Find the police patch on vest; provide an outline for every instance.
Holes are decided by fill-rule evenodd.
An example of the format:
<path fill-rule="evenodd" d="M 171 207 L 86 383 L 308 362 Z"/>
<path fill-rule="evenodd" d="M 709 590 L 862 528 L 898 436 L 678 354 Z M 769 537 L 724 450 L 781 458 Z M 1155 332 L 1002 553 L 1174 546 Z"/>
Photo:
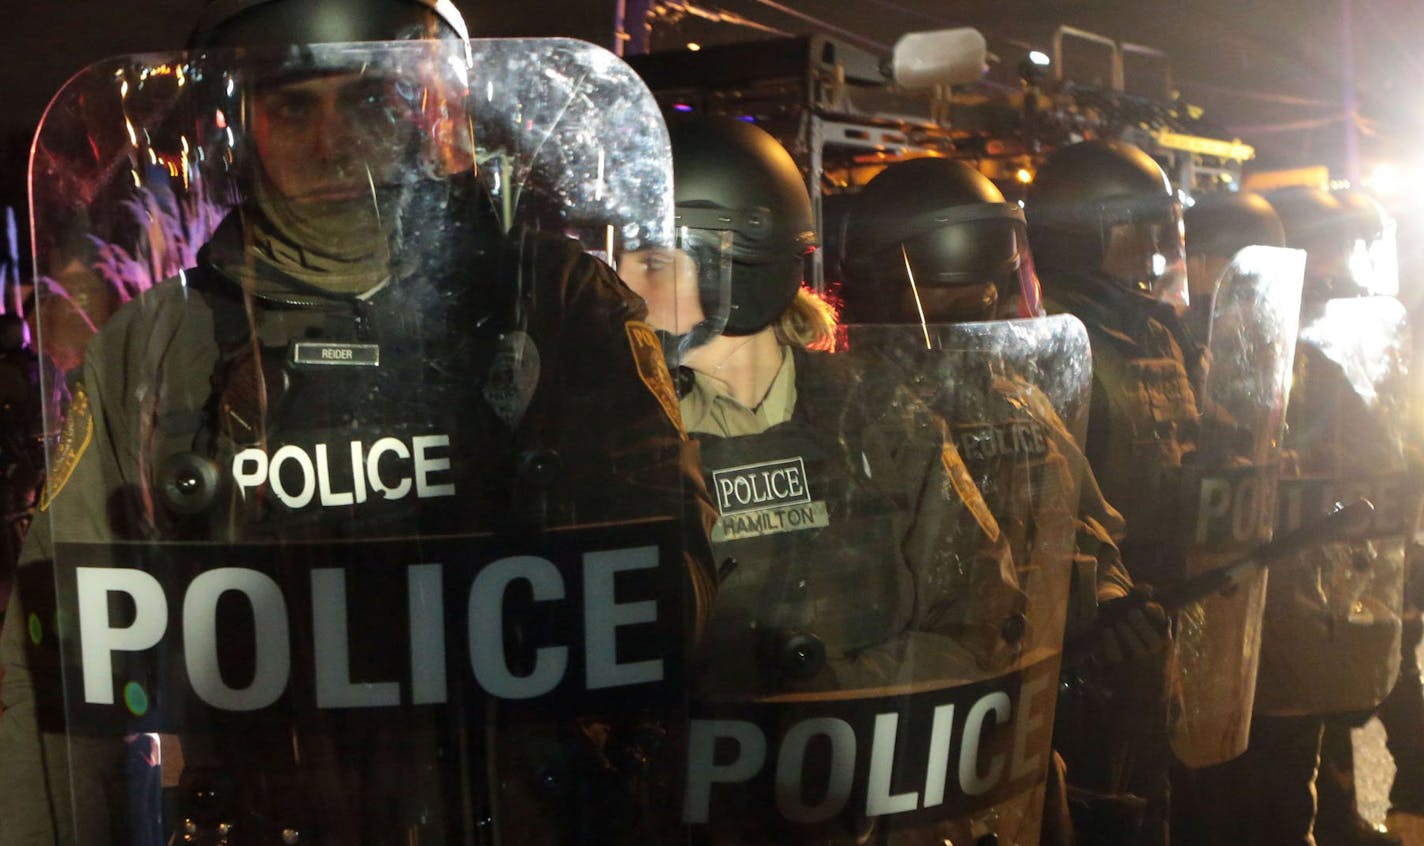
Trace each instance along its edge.
<path fill-rule="evenodd" d="M 711 476 L 720 516 L 713 528 L 710 539 L 716 542 L 829 526 L 828 510 L 824 501 L 812 501 L 803 460 L 798 457 L 716 470 Z"/>
<path fill-rule="evenodd" d="M 1040 458 L 1048 452 L 1047 441 L 1042 428 L 1037 422 L 1030 420 L 1010 420 L 1001 423 L 972 425 L 956 427 L 956 440 L 961 455 L 968 461 L 980 461 L 1011 457 L 1028 458 Z"/>
<path fill-rule="evenodd" d="M 66 417 L 38 506 L 41 511 L 46 510 L 68 481 L 93 437 L 93 421 L 90 403 L 81 385 L 76 392 Z"/>
<path fill-rule="evenodd" d="M 625 325 L 625 330 L 640 378 L 659 403 L 670 420 L 686 439 L 686 434 L 680 414 L 680 407 L 663 354 L 662 346 L 652 328 L 647 324 L 640 321 L 627 321 Z"/>
<path fill-rule="evenodd" d="M 976 522 L 991 542 L 997 541 L 1000 536 L 1000 528 L 990 509 L 970 475 L 961 457 L 950 440 L 945 440 L 941 452 L 941 462 L 948 479 L 958 497 L 970 511 Z"/>

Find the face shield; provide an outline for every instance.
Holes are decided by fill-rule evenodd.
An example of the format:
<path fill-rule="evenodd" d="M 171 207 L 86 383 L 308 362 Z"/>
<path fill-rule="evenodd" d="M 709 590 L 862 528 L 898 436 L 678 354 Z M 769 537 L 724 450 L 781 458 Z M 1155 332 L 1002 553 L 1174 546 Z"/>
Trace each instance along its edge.
<path fill-rule="evenodd" d="M 315 45 L 303 49 L 299 58 L 254 59 L 236 70 L 228 90 L 242 99 L 238 112 L 243 118 L 257 166 L 281 195 L 295 202 L 339 200 L 420 179 L 437 179 L 473 169 L 473 138 L 465 104 L 467 93 L 466 52 L 456 43 L 431 41 L 364 49 L 362 45 Z"/>
<path fill-rule="evenodd" d="M 897 249 L 888 250 L 881 271 L 904 282 L 895 311 L 923 324 L 948 323 L 1043 316 L 1041 293 L 1028 245 L 1026 224 L 1021 210 L 1014 204 L 982 203 L 952 207 L 925 215 L 919 223 L 908 228 L 923 232 L 902 242 Z"/>
<path fill-rule="evenodd" d="M 1386 219 L 1377 232 L 1347 238 L 1345 250 L 1347 274 L 1357 288 L 1370 295 L 1397 296 L 1399 291 L 1398 251 L 1396 238 L 1397 226 L 1393 219 Z"/>
<path fill-rule="evenodd" d="M 242 225 L 220 241 L 213 258 L 236 276 L 256 280 L 269 269 L 334 294 L 354 295 L 412 273 L 426 258 L 453 248 L 451 178 L 474 169 L 474 140 L 466 108 L 468 55 L 460 42 L 426 41 L 379 44 L 316 45 L 281 51 L 215 51 L 201 56 L 188 66 L 195 76 L 198 154 L 197 176 L 210 183 L 207 188 L 238 200 Z"/>
<path fill-rule="evenodd" d="M 643 299 L 648 311 L 647 321 L 662 337 L 669 367 L 679 367 L 691 351 L 721 334 L 725 328 L 730 301 L 735 235 L 731 232 L 679 226 L 675 231 L 675 244 L 668 246 L 646 246 L 621 252 L 614 266 L 623 282 Z"/>
<path fill-rule="evenodd" d="M 1101 271 L 1118 286 L 1163 302 L 1180 311 L 1186 309 L 1190 302 L 1184 246 L 1184 228 L 1180 203 L 1175 199 L 1164 197 L 1110 201 L 1097 205 L 1097 230 L 1103 249 Z"/>

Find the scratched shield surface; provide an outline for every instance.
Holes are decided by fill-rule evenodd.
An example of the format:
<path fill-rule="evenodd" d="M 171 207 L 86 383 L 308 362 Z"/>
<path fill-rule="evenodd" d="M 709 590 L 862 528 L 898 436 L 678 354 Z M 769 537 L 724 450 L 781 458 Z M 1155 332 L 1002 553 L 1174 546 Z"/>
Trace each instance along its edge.
<path fill-rule="evenodd" d="M 42 556 L 19 580 L 40 729 L 67 767 L 77 841 L 102 843 L 127 826 L 129 842 L 217 841 L 235 831 L 257 842 L 444 842 L 477 837 L 648 842 L 679 823 L 673 786 L 648 775 L 680 772 L 668 726 L 682 701 L 689 561 L 681 523 L 690 503 L 675 404 L 656 335 L 595 301 L 609 287 L 585 253 L 664 245 L 671 228 L 670 157 L 658 107 L 627 66 L 592 45 L 555 41 L 327 45 L 271 52 L 222 50 L 118 57 L 83 70 L 56 96 L 37 135 L 32 183 L 39 316 L 48 408 L 48 484 L 35 533 Z M 176 805 L 164 806 L 160 784 L 175 787 Z"/>
<path fill-rule="evenodd" d="M 1071 565 L 1079 477 L 1067 456 L 1088 386 L 1087 333 L 1074 318 L 925 327 L 847 326 L 839 348 L 801 378 L 827 380 L 808 391 L 798 384 L 798 413 L 807 417 L 758 435 L 703 441 L 703 459 L 721 516 L 712 534 L 715 557 L 729 561 L 704 649 L 694 656 L 684 815 L 697 837 L 716 843 L 861 842 L 902 838 L 1030 844 L 1038 840 Z"/>

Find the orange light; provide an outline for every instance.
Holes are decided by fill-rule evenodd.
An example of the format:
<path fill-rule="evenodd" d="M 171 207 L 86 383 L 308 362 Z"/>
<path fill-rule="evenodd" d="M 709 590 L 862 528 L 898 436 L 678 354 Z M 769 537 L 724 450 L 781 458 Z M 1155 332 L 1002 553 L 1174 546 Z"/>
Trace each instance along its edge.
<path fill-rule="evenodd" d="M 688 42 L 686 46 L 689 51 L 696 52 L 701 50 L 701 46 L 700 43 L 694 42 Z"/>
<path fill-rule="evenodd" d="M 1015 177 L 1020 183 L 1027 184 L 1033 182 L 1034 174 L 1028 168 L 1019 168 L 1016 172 Z"/>

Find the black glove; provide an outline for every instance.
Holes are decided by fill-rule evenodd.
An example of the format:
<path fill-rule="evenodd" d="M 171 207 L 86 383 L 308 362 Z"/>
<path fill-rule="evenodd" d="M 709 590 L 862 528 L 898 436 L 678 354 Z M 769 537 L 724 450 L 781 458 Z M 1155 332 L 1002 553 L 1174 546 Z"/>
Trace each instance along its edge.
<path fill-rule="evenodd" d="M 1137 661 L 1161 654 L 1170 642 L 1169 619 L 1165 609 L 1154 600 L 1149 589 L 1136 588 L 1128 595 L 1103 603 L 1099 609 L 1100 644 L 1097 649 L 1098 656 L 1104 663 L 1113 664 Z"/>

